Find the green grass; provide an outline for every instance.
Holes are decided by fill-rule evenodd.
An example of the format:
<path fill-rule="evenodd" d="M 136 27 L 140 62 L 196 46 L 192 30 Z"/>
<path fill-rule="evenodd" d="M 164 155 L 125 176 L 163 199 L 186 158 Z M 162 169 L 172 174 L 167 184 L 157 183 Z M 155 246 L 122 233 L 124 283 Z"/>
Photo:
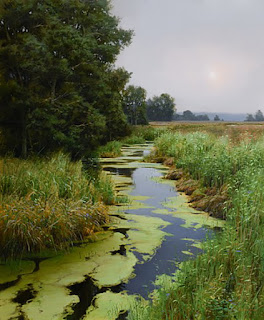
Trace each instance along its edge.
<path fill-rule="evenodd" d="M 117 157 L 121 155 L 121 151 L 122 143 L 119 141 L 111 141 L 106 144 L 106 145 L 99 147 L 98 152 L 100 157 L 107 158 L 112 158 Z"/>
<path fill-rule="evenodd" d="M 0 160 L 0 243 L 1 257 L 17 257 L 29 252 L 31 253 L 40 252 L 46 249 L 60 250 L 69 246 L 75 241 L 80 240 L 98 230 L 108 219 L 106 204 L 112 204 L 117 201 L 112 182 L 109 176 L 101 172 L 97 178 L 90 178 L 83 170 L 81 161 L 71 162 L 69 157 L 61 152 L 49 158 L 34 158 L 26 160 L 7 158 Z"/>
<path fill-rule="evenodd" d="M 134 126 L 132 129 L 132 134 L 129 136 L 123 139 L 122 142 L 125 144 L 142 144 L 146 142 L 147 141 L 152 141 L 168 130 L 167 128 L 155 128 L 151 126 Z"/>
<path fill-rule="evenodd" d="M 123 139 L 122 142 L 125 144 L 130 144 L 128 145 L 137 144 L 144 144 L 146 141 L 143 136 L 137 135 L 133 135 L 129 136 Z"/>
<path fill-rule="evenodd" d="M 228 189 L 230 206 L 226 209 L 227 223 L 223 231 L 214 238 L 205 242 L 203 247 L 204 253 L 193 260 L 183 263 L 170 288 L 162 286 L 152 303 L 146 306 L 142 302 L 132 308 L 129 319 L 179 319 L 236 319 L 243 320 L 264 318 L 264 293 L 263 289 L 264 281 L 264 178 L 264 139 L 260 136 L 256 139 L 246 139 L 234 143 L 230 136 L 225 135 L 219 138 L 210 133 L 199 132 L 186 134 L 167 132 L 156 140 L 157 155 L 162 156 L 175 157 L 175 164 L 191 174 L 192 178 L 200 180 L 204 186 L 221 188 L 224 184 Z"/>

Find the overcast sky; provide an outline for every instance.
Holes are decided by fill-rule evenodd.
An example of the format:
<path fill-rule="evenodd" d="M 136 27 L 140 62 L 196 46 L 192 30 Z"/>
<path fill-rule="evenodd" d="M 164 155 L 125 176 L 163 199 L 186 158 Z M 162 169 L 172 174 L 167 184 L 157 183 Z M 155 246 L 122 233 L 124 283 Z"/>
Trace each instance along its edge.
<path fill-rule="evenodd" d="M 163 93 L 168 93 L 174 97 L 179 111 L 189 109 L 193 111 L 232 112 L 254 113 L 258 109 L 264 110 L 264 0 L 113 0 L 113 13 L 121 18 L 121 27 L 128 29 L 133 29 L 135 33 L 132 44 L 121 53 L 117 62 L 117 66 L 123 66 L 132 73 L 131 84 L 144 87 L 147 91 L 149 97 Z"/>

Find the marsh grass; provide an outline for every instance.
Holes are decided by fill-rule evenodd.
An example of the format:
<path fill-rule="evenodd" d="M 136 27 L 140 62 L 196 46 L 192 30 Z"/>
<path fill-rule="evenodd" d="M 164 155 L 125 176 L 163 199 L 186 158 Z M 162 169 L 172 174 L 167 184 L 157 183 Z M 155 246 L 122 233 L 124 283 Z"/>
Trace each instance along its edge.
<path fill-rule="evenodd" d="M 170 129 L 164 128 L 155 128 L 151 126 L 134 126 L 132 129 L 132 134 L 129 136 L 123 139 L 122 142 L 125 144 L 142 144 L 146 142 L 147 141 L 153 141 L 163 133 L 169 130 Z"/>
<path fill-rule="evenodd" d="M 236 319 L 243 320 L 264 318 L 264 198 L 263 194 L 264 186 L 264 138 L 260 135 L 254 140 L 246 134 L 234 143 L 234 139 L 226 135 L 217 138 L 215 134 L 200 132 L 183 134 L 178 132 L 167 132 L 156 140 L 157 154 L 161 156 L 174 157 L 176 165 L 190 174 L 192 178 L 199 180 L 205 187 L 227 188 L 230 206 L 226 206 L 226 213 L 227 221 L 224 230 L 212 239 L 208 239 L 203 245 L 203 254 L 193 260 L 183 263 L 181 269 L 174 278 L 175 282 L 171 290 L 164 290 L 164 286 L 159 289 L 160 295 L 146 308 L 142 302 L 137 308 L 132 308 L 130 319 L 175 319 L 179 320 L 190 319 Z M 145 311 L 140 315 L 143 307 Z"/>
<path fill-rule="evenodd" d="M 107 208 L 105 204 L 112 204 L 117 200 L 110 177 L 103 173 L 99 174 L 98 178 L 90 179 L 83 170 L 81 161 L 71 162 L 69 157 L 61 152 L 49 158 L 36 158 L 24 160 L 5 158 L 0 161 L 0 245 L 2 258 L 14 257 L 28 253 L 40 252 L 49 248 L 57 250 L 69 247 L 74 241 L 81 240 L 99 230 L 101 225 L 108 220 Z"/>
<path fill-rule="evenodd" d="M 120 156 L 122 154 L 121 150 L 122 144 L 120 141 L 111 141 L 106 144 L 106 145 L 99 147 L 98 151 L 99 157 L 106 158 L 112 158 Z"/>
<path fill-rule="evenodd" d="M 144 144 L 146 141 L 144 137 L 139 135 L 134 135 L 136 134 L 132 135 L 123 139 L 122 142 L 125 144 L 130 144 L 128 145 L 137 144 Z"/>

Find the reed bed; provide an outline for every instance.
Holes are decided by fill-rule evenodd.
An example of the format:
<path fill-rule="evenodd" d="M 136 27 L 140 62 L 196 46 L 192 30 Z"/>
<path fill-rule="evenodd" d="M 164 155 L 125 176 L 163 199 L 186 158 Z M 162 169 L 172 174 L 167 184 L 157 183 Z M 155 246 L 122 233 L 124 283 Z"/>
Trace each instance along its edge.
<path fill-rule="evenodd" d="M 120 141 L 111 141 L 106 144 L 106 145 L 99 147 L 98 151 L 98 155 L 103 158 L 112 158 L 120 156 L 122 154 L 121 150 L 122 144 Z"/>
<path fill-rule="evenodd" d="M 88 177 L 83 170 L 81 161 L 71 162 L 69 157 L 61 152 L 47 159 L 37 158 L 25 160 L 6 158 L 0 160 L 0 249 L 2 258 L 22 256 L 27 253 L 33 253 L 40 252 L 46 249 L 53 249 L 58 250 L 69 247 L 74 241 L 81 240 L 95 231 L 100 229 L 100 225 L 104 224 L 108 219 L 106 204 L 111 204 L 115 202 L 116 198 L 111 180 L 106 174 L 101 173 L 97 179 Z"/>
<path fill-rule="evenodd" d="M 168 128 L 157 128 L 150 126 L 133 126 L 131 135 L 123 139 L 122 142 L 126 144 L 141 144 L 146 142 L 147 141 L 153 141 L 160 136 L 160 135 L 169 130 Z"/>
<path fill-rule="evenodd" d="M 183 263 L 170 286 L 162 286 L 152 304 L 146 305 L 142 302 L 138 302 L 132 308 L 129 319 L 167 319 L 171 320 L 200 319 L 236 319 L 243 320 L 264 318 L 264 200 L 263 192 L 264 188 L 264 139 L 262 135 L 252 139 L 246 134 L 234 143 L 234 139 L 227 134 L 219 137 L 211 133 L 199 132 L 185 134 L 176 132 L 167 132 L 156 140 L 157 155 L 161 156 L 174 157 L 176 166 L 182 168 L 194 178 L 200 180 L 201 184 L 207 187 L 227 187 L 230 206 L 226 206 L 226 214 L 227 220 L 226 227 L 212 239 L 208 239 L 203 245 L 203 253 L 193 260 Z"/>

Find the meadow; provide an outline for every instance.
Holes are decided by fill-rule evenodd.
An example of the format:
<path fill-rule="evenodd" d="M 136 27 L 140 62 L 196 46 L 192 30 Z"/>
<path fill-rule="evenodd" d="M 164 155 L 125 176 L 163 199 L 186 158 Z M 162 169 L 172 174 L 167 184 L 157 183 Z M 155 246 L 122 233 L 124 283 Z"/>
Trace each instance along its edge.
<path fill-rule="evenodd" d="M 197 181 L 197 185 L 200 192 L 213 188 L 218 192 L 226 189 L 227 197 L 223 204 L 224 216 L 226 223 L 225 228 L 203 244 L 203 253 L 193 260 L 183 263 L 172 282 L 168 281 L 159 289 L 152 303 L 147 305 L 143 302 L 134 305 L 128 319 L 170 319 L 257 319 L 264 319 L 264 293 L 263 289 L 264 279 L 264 201 L 263 193 L 264 187 L 264 145 L 263 126 L 259 125 L 219 124 L 186 124 L 172 126 L 155 140 L 156 153 L 152 155 L 153 159 L 165 159 L 170 158 L 177 170 L 181 170 L 187 177 Z M 190 194 L 197 192 L 194 188 Z"/>

